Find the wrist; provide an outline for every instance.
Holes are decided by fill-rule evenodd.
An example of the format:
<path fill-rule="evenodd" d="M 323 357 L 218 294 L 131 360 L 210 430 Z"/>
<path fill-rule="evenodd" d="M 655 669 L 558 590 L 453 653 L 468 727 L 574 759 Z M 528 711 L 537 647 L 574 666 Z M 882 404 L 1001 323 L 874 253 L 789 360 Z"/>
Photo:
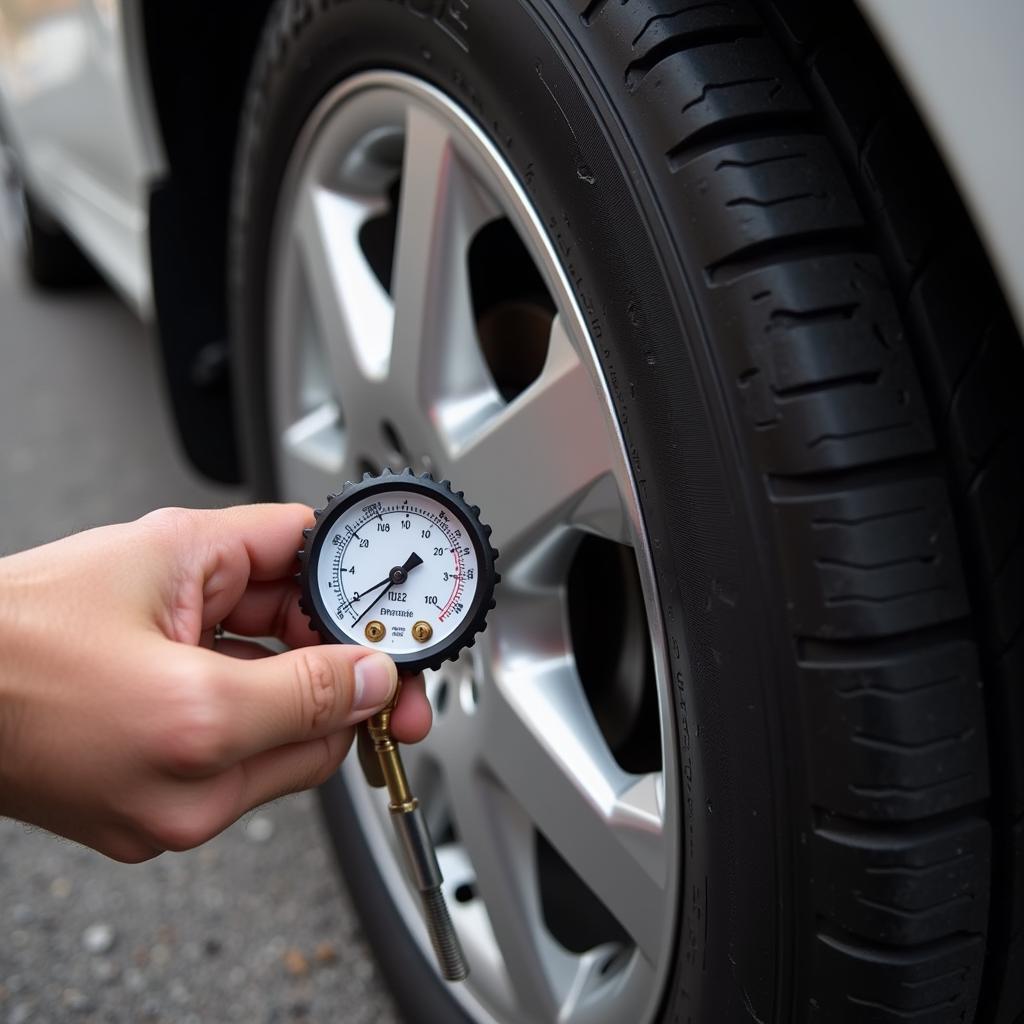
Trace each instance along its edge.
<path fill-rule="evenodd" d="M 16 671 L 13 654 L 15 629 L 13 622 L 16 604 L 7 568 L 8 558 L 0 559 L 0 651 L 5 652 L 0 662 L 0 815 L 7 815 L 10 763 L 13 756 L 15 711 L 14 706 L 16 700 L 13 676 Z"/>
<path fill-rule="evenodd" d="M 32 644 L 27 634 L 34 632 L 30 627 L 31 583 L 18 568 L 21 561 L 19 555 L 0 558 L 0 649 L 3 653 L 0 663 L 0 816 L 16 813 L 14 809 L 17 767 L 21 756 L 19 752 L 20 723 L 24 720 L 28 695 L 27 680 L 31 673 Z"/>

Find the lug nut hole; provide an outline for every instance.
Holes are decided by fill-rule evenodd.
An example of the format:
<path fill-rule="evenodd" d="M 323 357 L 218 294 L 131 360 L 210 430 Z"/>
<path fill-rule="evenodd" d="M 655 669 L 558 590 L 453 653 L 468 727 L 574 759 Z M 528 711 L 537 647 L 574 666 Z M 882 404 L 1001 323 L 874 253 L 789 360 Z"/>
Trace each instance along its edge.
<path fill-rule="evenodd" d="M 390 421 L 384 420 L 381 425 L 381 432 L 390 454 L 395 457 L 400 461 L 408 463 L 409 459 L 408 452 L 401 437 L 394 426 Z"/>

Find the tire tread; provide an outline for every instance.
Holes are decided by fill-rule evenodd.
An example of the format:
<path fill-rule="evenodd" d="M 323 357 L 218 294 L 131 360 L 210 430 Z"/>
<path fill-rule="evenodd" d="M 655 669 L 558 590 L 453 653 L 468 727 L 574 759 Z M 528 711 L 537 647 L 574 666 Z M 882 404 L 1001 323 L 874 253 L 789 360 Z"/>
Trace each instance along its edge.
<path fill-rule="evenodd" d="M 811 832 L 811 911 L 820 923 L 811 958 L 817 966 L 796 1019 L 949 1022 L 1014 1020 L 1024 1009 L 1021 982 L 1008 978 L 1009 951 L 1022 945 L 1024 770 L 1012 757 L 1024 734 L 1024 423 L 1014 389 L 1024 377 L 1022 348 L 972 228 L 921 122 L 852 4 L 808 0 L 741 0 L 692 4 L 631 0 L 587 5 L 588 27 L 621 53 L 628 115 L 646 122 L 652 151 L 641 154 L 672 217 L 685 228 L 684 259 L 705 269 L 701 296 L 757 467 L 763 470 L 779 550 L 809 552 L 809 559 L 782 559 L 786 605 L 796 649 Z"/>

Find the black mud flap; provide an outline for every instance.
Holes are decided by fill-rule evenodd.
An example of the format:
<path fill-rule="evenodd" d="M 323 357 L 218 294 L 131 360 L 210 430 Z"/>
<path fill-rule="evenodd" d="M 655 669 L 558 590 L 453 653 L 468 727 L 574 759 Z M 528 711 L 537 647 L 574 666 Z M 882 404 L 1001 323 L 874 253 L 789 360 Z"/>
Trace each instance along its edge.
<path fill-rule="evenodd" d="M 168 393 L 182 445 L 194 467 L 212 480 L 238 485 L 243 479 L 238 449 L 231 384 L 224 298 L 211 286 L 203 270 L 211 254 L 205 253 L 198 258 L 189 242 L 187 227 L 188 219 L 172 179 L 156 185 L 150 196 L 150 241 L 155 304 Z"/>

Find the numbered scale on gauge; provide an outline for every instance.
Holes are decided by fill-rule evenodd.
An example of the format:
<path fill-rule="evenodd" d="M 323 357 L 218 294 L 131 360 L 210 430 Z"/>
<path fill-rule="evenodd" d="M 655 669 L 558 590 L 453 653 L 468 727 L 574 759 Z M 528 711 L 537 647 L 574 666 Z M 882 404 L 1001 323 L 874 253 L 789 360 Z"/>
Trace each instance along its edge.
<path fill-rule="evenodd" d="M 308 534 L 308 547 L 303 553 L 303 607 L 315 628 L 329 641 L 359 644 L 387 652 L 405 673 L 436 667 L 473 642 L 474 635 L 485 627 L 486 612 L 493 606 L 496 552 L 490 547 L 490 529 L 481 523 L 478 509 L 470 505 L 445 482 L 438 483 L 428 476 L 417 477 L 410 473 L 385 474 L 348 485 L 317 515 L 317 524 Z"/>

